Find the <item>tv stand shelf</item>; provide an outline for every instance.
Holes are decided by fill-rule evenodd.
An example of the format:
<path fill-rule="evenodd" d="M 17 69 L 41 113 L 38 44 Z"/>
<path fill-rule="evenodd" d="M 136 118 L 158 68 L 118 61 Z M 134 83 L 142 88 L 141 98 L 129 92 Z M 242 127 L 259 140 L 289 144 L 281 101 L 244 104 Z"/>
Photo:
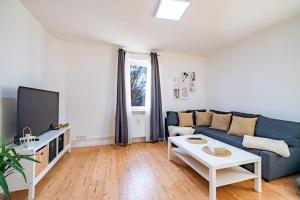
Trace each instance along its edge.
<path fill-rule="evenodd" d="M 24 167 L 27 180 L 27 184 L 19 173 L 15 173 L 7 177 L 7 181 L 10 189 L 10 191 L 15 191 L 28 189 L 28 200 L 33 200 L 35 197 L 35 187 L 39 182 L 66 152 L 71 152 L 71 136 L 70 127 L 66 127 L 58 130 L 53 130 L 49 131 L 38 137 L 40 141 L 35 141 L 31 143 L 29 148 L 24 144 L 15 146 L 16 151 L 21 154 L 32 155 L 35 159 L 39 158 L 42 163 L 37 163 L 24 160 L 21 161 L 22 166 Z M 64 142 L 63 147 L 61 151 L 59 151 L 59 139 L 62 134 Z M 56 156 L 49 162 L 50 151 L 55 151 L 54 153 Z M 56 140 L 56 146 L 50 148 L 50 142 Z"/>
<path fill-rule="evenodd" d="M 52 130 L 45 133 L 39 136 L 38 135 L 39 141 L 35 141 L 30 144 L 30 149 L 27 149 L 27 146 L 24 144 L 16 146 L 15 149 L 21 149 L 32 150 L 36 151 L 42 147 L 47 144 L 51 141 L 56 138 L 63 133 L 70 129 L 70 127 L 65 127 L 67 128 L 62 128 L 58 130 Z"/>

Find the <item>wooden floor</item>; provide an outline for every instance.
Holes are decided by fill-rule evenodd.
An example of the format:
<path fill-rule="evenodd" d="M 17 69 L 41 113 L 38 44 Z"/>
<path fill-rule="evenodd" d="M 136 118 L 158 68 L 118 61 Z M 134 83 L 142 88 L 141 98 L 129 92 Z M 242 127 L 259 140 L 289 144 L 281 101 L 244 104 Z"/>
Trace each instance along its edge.
<path fill-rule="evenodd" d="M 154 144 L 148 143 L 137 143 L 124 147 L 117 147 L 113 145 L 73 149 L 71 154 L 66 154 L 57 164 L 41 181 L 37 186 L 36 193 L 36 199 L 41 200 L 71 200 L 130 199 L 177 199 L 181 200 L 188 199 L 193 199 L 204 200 L 208 199 L 208 182 L 175 156 L 172 162 L 167 160 L 167 144 L 163 142 Z M 227 186 L 221 187 L 217 189 L 217 196 L 219 200 L 260 200 L 264 199 L 269 200 L 287 200 L 300 199 L 296 194 L 296 188 L 294 182 L 296 175 L 272 181 L 269 183 L 263 181 L 263 193 L 258 193 L 253 190 L 253 181 L 247 181 Z M 19 200 L 27 199 L 27 191 L 14 192 L 12 199 Z"/>

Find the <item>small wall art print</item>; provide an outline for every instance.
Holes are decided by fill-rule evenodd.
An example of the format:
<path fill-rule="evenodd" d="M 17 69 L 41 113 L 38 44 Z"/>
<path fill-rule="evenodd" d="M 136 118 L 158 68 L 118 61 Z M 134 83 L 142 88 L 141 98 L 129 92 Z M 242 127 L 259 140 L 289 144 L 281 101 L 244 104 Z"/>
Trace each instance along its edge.
<path fill-rule="evenodd" d="M 188 99 L 191 93 L 194 93 L 196 90 L 196 76 L 195 72 L 182 71 L 181 73 L 180 71 L 180 76 L 177 77 L 173 77 L 173 98 L 176 99 Z"/>

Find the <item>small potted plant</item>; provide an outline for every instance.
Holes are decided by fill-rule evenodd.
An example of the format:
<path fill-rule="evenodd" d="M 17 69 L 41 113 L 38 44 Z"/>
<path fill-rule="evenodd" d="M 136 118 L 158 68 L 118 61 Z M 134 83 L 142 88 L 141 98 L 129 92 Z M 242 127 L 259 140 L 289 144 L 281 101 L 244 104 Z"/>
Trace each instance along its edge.
<path fill-rule="evenodd" d="M 16 172 L 21 174 L 26 182 L 27 182 L 26 177 L 24 170 L 24 169 L 20 163 L 21 160 L 28 160 L 34 162 L 40 162 L 32 158 L 32 155 L 24 155 L 17 153 L 13 146 L 9 146 L 5 144 L 2 144 L 2 146 L 0 150 L 0 185 L 4 193 L 4 197 L 8 199 L 10 199 L 11 198 L 9 188 L 6 179 L 8 176 Z"/>

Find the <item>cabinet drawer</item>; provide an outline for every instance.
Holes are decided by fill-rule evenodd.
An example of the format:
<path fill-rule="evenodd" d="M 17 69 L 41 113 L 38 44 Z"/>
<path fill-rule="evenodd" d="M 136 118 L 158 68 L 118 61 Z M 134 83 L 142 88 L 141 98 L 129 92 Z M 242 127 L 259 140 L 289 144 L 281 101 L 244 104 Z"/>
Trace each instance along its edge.
<path fill-rule="evenodd" d="M 70 129 L 68 129 L 65 134 L 65 146 L 69 145 L 70 143 Z"/>
<path fill-rule="evenodd" d="M 41 162 L 40 163 L 36 163 L 35 174 L 35 176 L 37 176 L 42 172 L 45 167 L 47 167 L 48 163 L 48 145 L 46 145 L 46 146 L 42 148 L 36 152 L 36 159 Z"/>

